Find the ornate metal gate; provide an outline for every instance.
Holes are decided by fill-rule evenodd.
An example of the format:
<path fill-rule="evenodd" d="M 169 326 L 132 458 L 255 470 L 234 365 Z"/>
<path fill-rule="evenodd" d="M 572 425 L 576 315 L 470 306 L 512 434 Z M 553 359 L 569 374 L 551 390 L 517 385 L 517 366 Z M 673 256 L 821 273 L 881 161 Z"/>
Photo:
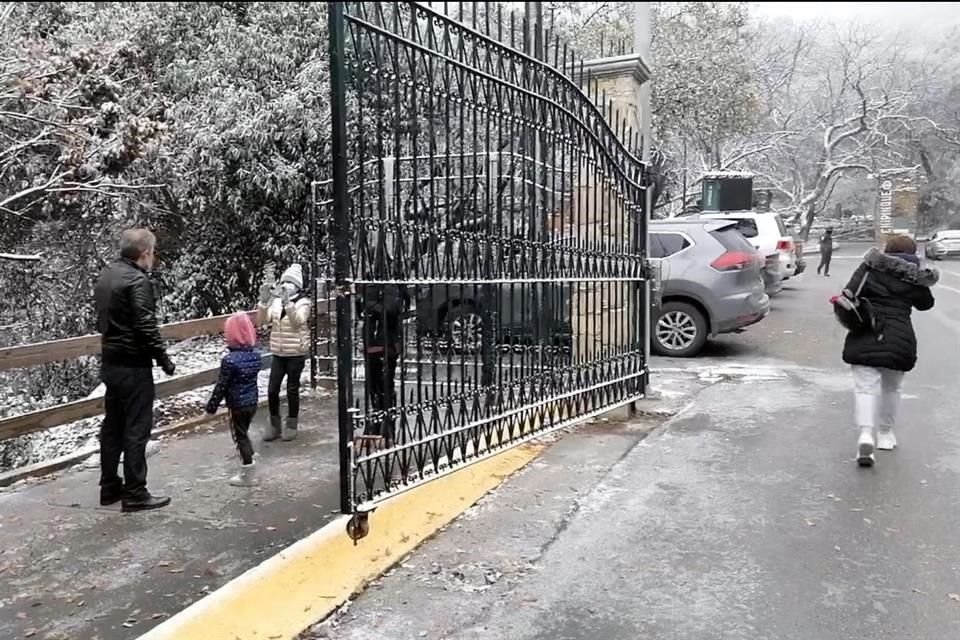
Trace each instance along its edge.
<path fill-rule="evenodd" d="M 417 2 L 331 2 L 330 33 L 334 167 L 332 211 L 328 226 L 336 307 L 336 351 L 344 512 L 365 513 L 387 497 L 542 434 L 631 403 L 643 395 L 647 373 L 643 340 L 645 324 L 645 167 L 622 141 L 637 137 L 607 123 L 611 116 L 582 88 L 591 86 L 571 52 L 494 3 L 460 3 L 452 15 Z"/>

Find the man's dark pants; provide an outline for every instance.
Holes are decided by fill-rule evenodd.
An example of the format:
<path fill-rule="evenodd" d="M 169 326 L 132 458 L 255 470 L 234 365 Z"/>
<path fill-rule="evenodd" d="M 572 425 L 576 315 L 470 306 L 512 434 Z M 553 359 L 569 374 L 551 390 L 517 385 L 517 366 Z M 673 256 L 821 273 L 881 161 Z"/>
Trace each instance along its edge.
<path fill-rule="evenodd" d="M 147 496 L 146 479 L 147 475 L 146 448 L 153 426 L 153 408 L 155 392 L 152 368 L 131 368 L 105 364 L 101 367 L 101 379 L 106 386 L 105 403 L 105 417 L 100 430 L 101 460 L 101 492 L 105 494 L 122 495 L 126 499 L 139 499 Z M 124 477 L 122 482 L 117 472 L 122 452 L 124 461 L 123 467 Z"/>
<path fill-rule="evenodd" d="M 832 251 L 821 251 L 821 260 L 817 270 L 818 275 L 823 271 L 825 275 L 829 275 L 830 271 L 830 266 L 832 258 Z"/>

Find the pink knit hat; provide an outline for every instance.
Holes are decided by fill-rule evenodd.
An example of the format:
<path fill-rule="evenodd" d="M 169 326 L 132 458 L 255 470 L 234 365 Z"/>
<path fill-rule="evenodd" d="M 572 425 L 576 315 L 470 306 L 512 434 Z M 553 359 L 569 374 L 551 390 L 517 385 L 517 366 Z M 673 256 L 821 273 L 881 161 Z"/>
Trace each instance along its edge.
<path fill-rule="evenodd" d="M 238 312 L 230 316 L 226 321 L 224 331 L 225 336 L 228 346 L 235 348 L 253 347 L 256 343 L 257 337 L 256 331 L 247 312 Z"/>

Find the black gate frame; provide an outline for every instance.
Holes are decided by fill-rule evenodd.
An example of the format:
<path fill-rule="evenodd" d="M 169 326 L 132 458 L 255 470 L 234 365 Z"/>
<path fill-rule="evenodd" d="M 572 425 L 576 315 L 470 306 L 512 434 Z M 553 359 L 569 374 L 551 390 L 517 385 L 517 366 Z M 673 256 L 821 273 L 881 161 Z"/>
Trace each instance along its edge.
<path fill-rule="evenodd" d="M 336 300 L 336 344 L 342 512 L 355 514 L 351 534 L 365 535 L 366 515 L 384 499 L 539 436 L 642 399 L 648 376 L 645 337 L 648 329 L 647 284 L 648 167 L 638 159 L 639 132 L 632 132 L 568 47 L 494 3 L 459 3 L 456 19 L 420 2 L 329 2 L 333 175 L 331 217 L 319 213 L 329 236 L 329 288 Z"/>

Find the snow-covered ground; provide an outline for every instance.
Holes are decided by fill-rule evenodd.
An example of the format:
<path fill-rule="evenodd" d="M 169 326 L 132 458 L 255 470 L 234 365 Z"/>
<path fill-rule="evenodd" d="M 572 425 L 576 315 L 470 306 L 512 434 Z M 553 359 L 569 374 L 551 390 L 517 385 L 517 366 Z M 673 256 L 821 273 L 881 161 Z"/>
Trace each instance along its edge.
<path fill-rule="evenodd" d="M 103 416 L 96 416 L 0 443 L 0 472 L 48 460 L 97 445 L 97 434 Z M 171 346 L 169 352 L 177 367 L 176 376 L 194 373 L 218 366 L 220 360 L 227 350 L 221 337 L 190 338 Z M 213 386 L 209 385 L 174 396 L 156 400 L 154 410 L 155 428 L 161 428 L 189 418 L 202 415 Z M 8 415 L 15 415 L 55 405 L 66 400 L 53 398 L 38 402 L 33 402 L 21 395 L 8 396 L 5 408 Z M 269 370 L 262 370 L 259 377 L 259 388 L 261 399 L 266 399 Z M 87 397 L 101 397 L 104 393 L 104 388 L 101 384 Z M 154 379 L 159 382 L 167 378 L 157 367 L 154 372 Z M 304 371 L 304 382 L 309 379 L 309 366 Z"/>

